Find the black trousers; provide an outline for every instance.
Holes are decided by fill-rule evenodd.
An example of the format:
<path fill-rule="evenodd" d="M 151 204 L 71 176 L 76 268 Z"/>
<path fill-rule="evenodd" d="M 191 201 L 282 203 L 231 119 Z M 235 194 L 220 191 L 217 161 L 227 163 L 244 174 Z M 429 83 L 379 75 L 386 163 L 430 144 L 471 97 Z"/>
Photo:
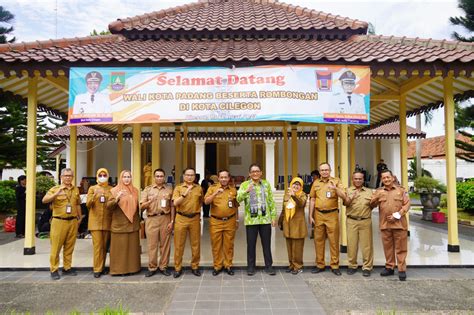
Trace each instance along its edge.
<path fill-rule="evenodd" d="M 258 225 L 246 225 L 247 247 L 247 263 L 248 269 L 255 269 L 256 263 L 256 249 L 257 235 L 260 234 L 261 244 L 263 249 L 263 253 L 264 257 L 265 267 L 271 267 L 273 263 L 271 251 L 271 237 L 272 229 L 271 224 L 262 224 Z"/>

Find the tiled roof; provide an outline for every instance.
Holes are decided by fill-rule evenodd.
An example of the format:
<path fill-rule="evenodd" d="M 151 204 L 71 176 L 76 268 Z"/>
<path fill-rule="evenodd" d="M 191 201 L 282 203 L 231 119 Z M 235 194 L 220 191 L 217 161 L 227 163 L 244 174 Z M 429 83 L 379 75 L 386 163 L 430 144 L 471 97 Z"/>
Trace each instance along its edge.
<path fill-rule="evenodd" d="M 361 29 L 365 31 L 368 26 L 367 22 L 360 21 L 325 13 L 318 11 L 291 5 L 272 0 L 205 0 L 181 6 L 124 19 L 119 19 L 108 26 L 112 33 L 135 30 L 156 30 L 160 31 L 171 30 L 195 30 L 199 31 L 234 30 L 283 30 L 290 29 L 294 30 L 321 29 Z"/>
<path fill-rule="evenodd" d="M 362 132 L 356 133 L 357 138 L 373 139 L 388 138 L 400 138 L 400 127 L 399 122 L 393 122 Z M 426 133 L 413 127 L 407 126 L 407 134 L 408 138 L 426 138 Z"/>
<path fill-rule="evenodd" d="M 82 140 L 92 139 L 99 138 L 103 139 L 115 137 L 112 134 L 102 131 L 86 126 L 77 126 L 77 137 Z M 45 137 L 52 138 L 67 138 L 68 140 L 70 134 L 70 130 L 69 126 L 62 126 L 47 133 Z"/>
<path fill-rule="evenodd" d="M 437 136 L 439 137 L 426 138 L 421 141 L 421 149 L 422 147 L 421 157 L 427 159 L 445 159 L 445 136 Z M 409 142 L 408 150 L 407 154 L 409 159 L 416 157 L 416 142 L 414 141 Z M 470 143 L 474 145 L 474 142 L 470 140 L 470 138 L 461 134 L 456 134 L 456 139 L 459 140 Z M 463 154 L 467 152 L 456 147 L 456 154 Z"/>
<path fill-rule="evenodd" d="M 474 51 L 459 49 L 447 49 L 437 46 L 428 47 L 415 45 L 394 44 L 381 41 L 374 41 L 360 40 L 357 36 L 347 41 L 338 40 L 270 39 L 260 40 L 256 39 L 248 40 L 180 40 L 176 39 L 166 40 L 129 40 L 119 36 L 109 37 L 107 42 L 91 43 L 85 44 L 73 43 L 66 47 L 54 46 L 49 47 L 24 49 L 33 45 L 27 44 L 18 44 L 10 49 L 6 49 L 6 45 L 0 45 L 0 59 L 8 63 L 33 61 L 38 62 L 96 62 L 101 63 L 117 61 L 121 63 L 130 62 L 154 62 L 165 61 L 169 62 L 180 61 L 186 62 L 231 61 L 307 61 L 364 63 L 381 62 L 407 62 L 411 63 L 439 61 L 445 63 L 459 61 L 466 64 L 470 63 L 470 68 L 474 67 Z M 23 49 L 18 51 L 16 47 Z"/>

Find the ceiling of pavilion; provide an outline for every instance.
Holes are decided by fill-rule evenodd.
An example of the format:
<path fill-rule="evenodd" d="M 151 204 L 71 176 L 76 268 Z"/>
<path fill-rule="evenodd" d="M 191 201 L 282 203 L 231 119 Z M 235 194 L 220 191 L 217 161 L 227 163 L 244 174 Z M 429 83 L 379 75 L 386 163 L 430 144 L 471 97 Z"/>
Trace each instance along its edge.
<path fill-rule="evenodd" d="M 195 65 L 250 66 L 269 64 L 335 64 L 368 65 L 372 70 L 371 93 L 371 128 L 398 119 L 399 93 L 407 94 L 407 111 L 409 115 L 443 105 L 443 81 L 441 76 L 452 70 L 454 77 L 454 93 L 457 100 L 472 97 L 474 89 L 474 44 L 426 39 L 416 39 L 374 35 L 366 35 L 368 23 L 270 0 L 202 0 L 195 3 L 114 21 L 108 27 L 114 35 L 65 39 L 0 45 L 0 88 L 3 92 L 12 93 L 25 99 L 28 92 L 28 77 L 39 71 L 38 100 L 41 108 L 65 117 L 68 105 L 68 68 L 74 66 L 102 67 L 111 66 L 191 66 Z M 312 126 L 300 125 L 298 131 L 315 130 Z M 104 131 L 116 131 L 116 126 L 102 125 Z M 253 127 L 244 125 L 239 127 L 249 131 Z M 279 121 L 274 127 L 282 126 Z M 218 124 L 214 128 L 224 128 Z"/>

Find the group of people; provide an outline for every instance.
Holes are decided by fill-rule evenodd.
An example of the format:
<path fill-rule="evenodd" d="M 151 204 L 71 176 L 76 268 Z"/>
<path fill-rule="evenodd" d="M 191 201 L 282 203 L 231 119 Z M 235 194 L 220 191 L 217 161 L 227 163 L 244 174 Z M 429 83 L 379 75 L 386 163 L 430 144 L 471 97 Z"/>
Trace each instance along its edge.
<path fill-rule="evenodd" d="M 309 196 L 303 191 L 304 181 L 298 177 L 293 178 L 284 196 L 282 210 L 278 220 L 271 184 L 264 179 L 260 165 L 252 164 L 249 168 L 249 179 L 241 184 L 238 190 L 231 184 L 231 174 L 226 170 L 218 171 L 217 182 L 209 187 L 206 193 L 195 181 L 196 171 L 188 166 L 183 172 L 183 181 L 172 189 L 165 184 L 165 171 L 160 168 L 153 171 L 153 183 L 145 188 L 139 197 L 139 189 L 133 186 L 131 171 L 121 171 L 117 186 L 112 188 L 108 183 L 109 172 L 103 168 L 97 171 L 97 185 L 90 187 L 87 196 L 87 206 L 89 210 L 89 228 L 92 236 L 94 252 L 93 264 L 94 278 L 107 273 L 105 266 L 107 246 L 110 240 L 110 264 L 109 271 L 111 275 L 126 275 L 140 272 L 140 218 L 144 217 L 149 259 L 146 277 L 150 277 L 158 272 L 166 276 L 172 276 L 168 268 L 172 236 L 174 243 L 174 278 L 180 277 L 183 272 L 183 255 L 187 238 L 190 240 L 192 257 L 190 262 L 192 274 L 200 277 L 201 206 L 210 204 L 209 232 L 212 246 L 214 277 L 223 272 L 234 276 L 233 263 L 235 234 L 239 226 L 239 205 L 243 204 L 247 244 L 247 273 L 250 277 L 256 273 L 256 241 L 260 235 L 266 274 L 275 275 L 271 249 L 272 227 L 279 226 L 286 240 L 289 263 L 287 271 L 296 275 L 302 272 L 304 240 L 308 233 L 305 210 L 309 198 L 308 222 L 314 227 L 316 263 L 311 273 L 319 273 L 326 270 L 325 255 L 325 243 L 328 238 L 330 249 L 330 269 L 336 275 L 342 275 L 339 266 L 339 198 L 347 208 L 348 258 L 348 274 L 355 274 L 358 268 L 357 255 L 359 247 L 363 255 L 362 276 L 370 276 L 373 264 L 372 224 L 371 219 L 372 209 L 379 206 L 379 220 L 386 263 L 381 276 L 393 275 L 397 265 L 399 280 L 406 280 L 407 224 L 405 216 L 409 209 L 410 203 L 406 191 L 394 183 L 394 175 L 386 168 L 381 175 L 382 187 L 375 191 L 363 186 L 364 174 L 357 170 L 352 174 L 352 185 L 346 189 L 340 179 L 330 176 L 331 168 L 327 162 L 319 165 L 319 177 L 313 181 Z M 59 252 L 63 247 L 64 262 L 63 275 L 75 275 L 76 271 L 71 267 L 72 255 L 77 233 L 77 225 L 81 218 L 79 191 L 72 183 L 73 175 L 72 170 L 67 168 L 61 171 L 61 184 L 52 188 L 43 198 L 43 202 L 52 204 L 53 213 L 51 227 L 51 278 L 59 279 Z"/>

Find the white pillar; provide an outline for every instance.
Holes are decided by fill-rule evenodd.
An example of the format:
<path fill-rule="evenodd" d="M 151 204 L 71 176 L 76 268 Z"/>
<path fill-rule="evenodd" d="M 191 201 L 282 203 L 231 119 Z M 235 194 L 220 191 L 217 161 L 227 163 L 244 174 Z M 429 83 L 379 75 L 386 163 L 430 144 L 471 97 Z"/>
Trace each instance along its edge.
<path fill-rule="evenodd" d="M 265 167 L 266 165 L 265 174 L 266 180 L 271 183 L 274 183 L 275 173 L 275 162 L 274 158 L 275 150 L 275 144 L 276 140 L 274 139 L 266 139 L 264 140 L 265 146 Z M 273 184 L 271 184 L 272 188 L 272 190 L 276 190 Z"/>
<path fill-rule="evenodd" d="M 201 179 L 205 179 L 205 146 L 206 140 L 200 139 L 198 140 L 194 140 L 195 142 L 195 159 L 196 173 L 201 175 Z"/>
<path fill-rule="evenodd" d="M 334 139 L 328 139 L 327 142 L 327 155 L 328 157 L 327 162 L 330 164 L 331 168 L 331 176 L 335 176 L 335 170 L 337 166 L 335 165 L 334 146 Z"/>

